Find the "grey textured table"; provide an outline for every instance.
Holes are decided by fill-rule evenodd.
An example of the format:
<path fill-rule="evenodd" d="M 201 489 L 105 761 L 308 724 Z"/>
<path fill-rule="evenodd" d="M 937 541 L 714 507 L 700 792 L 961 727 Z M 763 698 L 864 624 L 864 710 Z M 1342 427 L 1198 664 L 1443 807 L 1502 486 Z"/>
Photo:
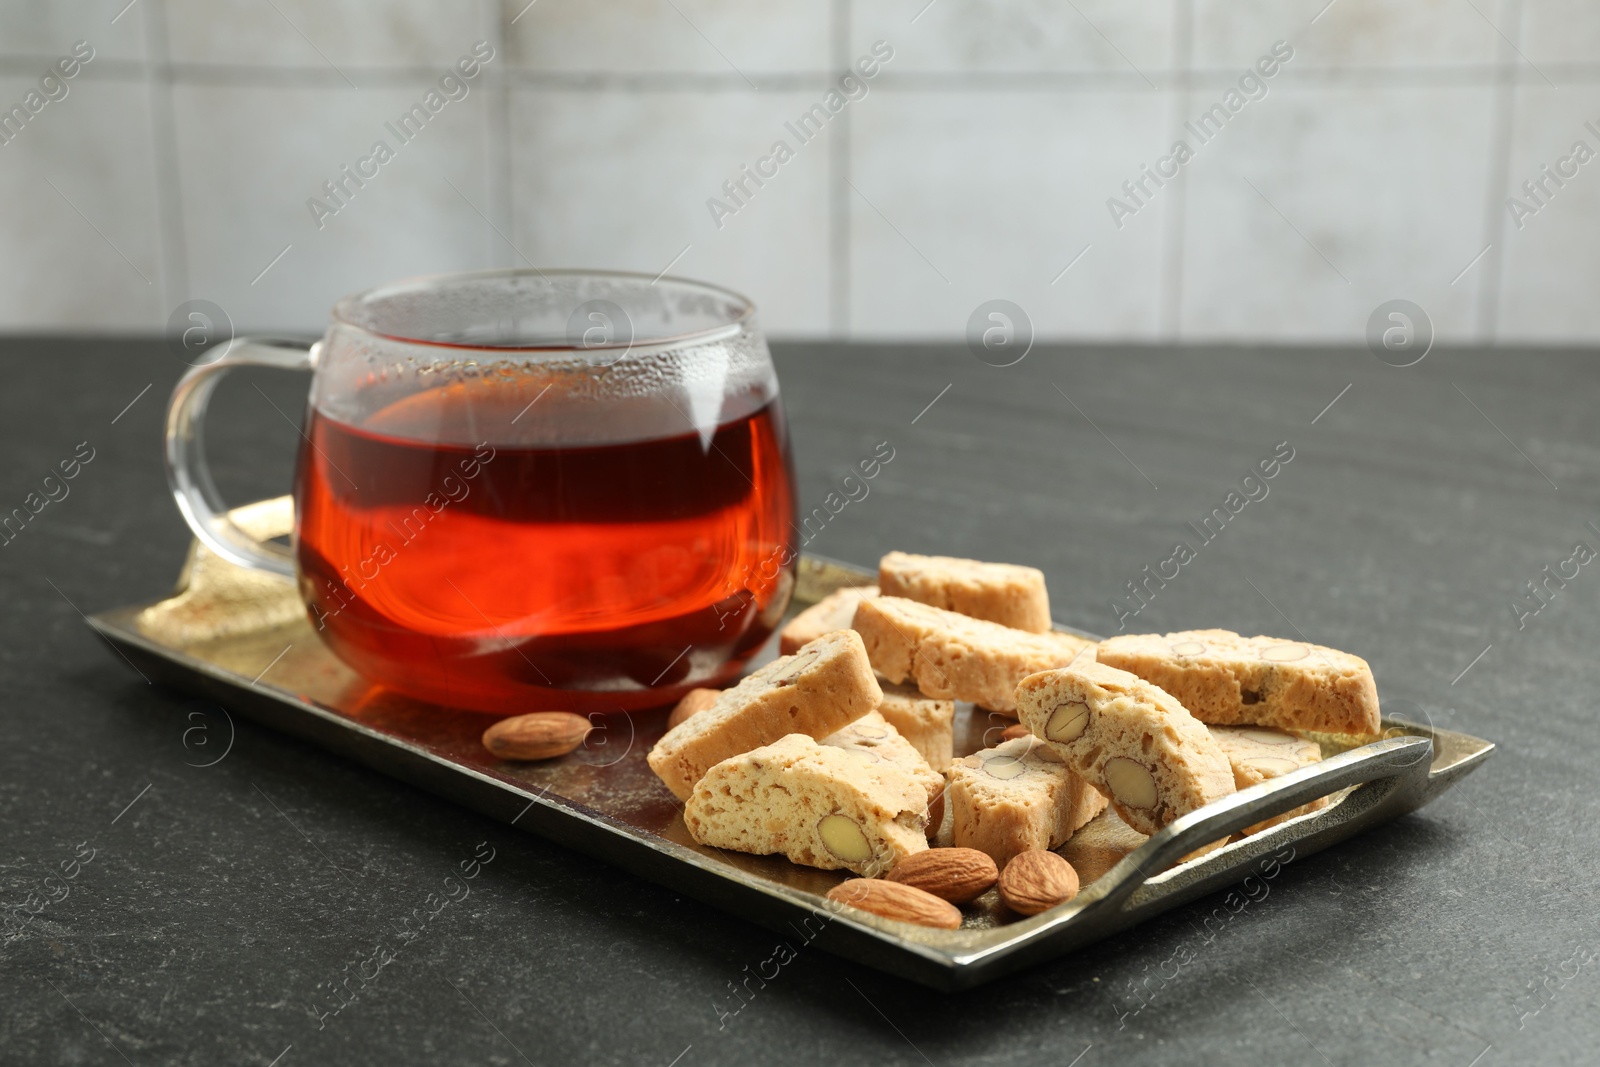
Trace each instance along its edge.
<path fill-rule="evenodd" d="M 1578 542 L 1600 549 L 1600 365 L 1577 353 L 1434 352 L 1415 368 L 1392 369 L 1362 351 L 1036 349 L 1017 367 L 989 368 L 960 347 L 777 346 L 807 511 L 882 440 L 895 451 L 867 496 L 834 516 L 810 549 L 867 564 L 889 548 L 973 555 L 1043 567 L 1062 622 L 1114 633 L 1132 582 L 1186 541 L 1196 556 L 1124 623 L 1131 631 L 1206 626 L 1303 635 L 1368 657 L 1386 704 L 1501 743 L 1491 764 L 1425 812 L 1283 869 L 1266 896 L 1234 914 L 1210 898 L 1090 950 L 967 994 L 945 997 L 807 950 L 740 1001 L 732 989 L 773 955 L 776 936 L 245 722 L 221 762 L 197 768 L 186 697 L 148 686 L 90 633 L 79 614 L 162 594 L 178 571 L 189 537 L 165 493 L 158 447 L 163 400 L 182 367 L 156 342 L 5 340 L 0 513 L 21 505 L 83 441 L 94 451 L 70 486 L 0 548 L 6 603 L 0 618 L 0 903 L 46 905 L 0 941 L 0 1063 L 373 1064 L 1066 1064 L 1221 1063 L 1475 1065 L 1593 1063 L 1600 1036 L 1594 773 L 1600 568 L 1571 560 Z M 277 494 L 287 485 L 304 379 L 267 375 L 226 385 L 212 443 L 230 500 Z M 484 842 L 496 852 L 473 888 L 323 1027 L 312 1008 L 395 917 Z M 1294 458 L 1208 542 L 1190 530 L 1282 441 Z"/>

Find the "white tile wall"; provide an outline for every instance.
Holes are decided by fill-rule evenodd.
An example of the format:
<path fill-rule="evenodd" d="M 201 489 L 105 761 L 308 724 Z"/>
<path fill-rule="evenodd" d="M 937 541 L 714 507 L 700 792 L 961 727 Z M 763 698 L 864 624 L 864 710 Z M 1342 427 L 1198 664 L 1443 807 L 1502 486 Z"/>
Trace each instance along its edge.
<path fill-rule="evenodd" d="M 1443 69 L 1488 65 L 1494 61 L 1498 32 L 1491 22 L 1501 5 L 1494 0 L 1407 0 L 1403 3 L 1383 0 L 1230 0 L 1196 0 L 1194 61 L 1197 67 L 1232 70 L 1250 65 L 1277 40 L 1286 40 L 1297 52 L 1290 67 L 1360 74 L 1380 70 L 1436 73 Z"/>
<path fill-rule="evenodd" d="M 315 88 L 177 85 L 173 90 L 179 179 L 184 205 L 184 246 L 193 294 L 223 306 L 239 329 L 320 328 L 338 296 L 401 276 L 478 267 L 498 254 L 493 233 L 479 213 L 487 205 L 485 94 L 473 90 L 462 100 L 449 103 L 405 145 L 388 127 L 425 93 L 423 88 L 388 86 L 357 91 L 340 84 Z M 334 216 L 316 219 L 306 202 L 314 197 L 330 204 L 321 187 L 368 154 L 380 139 L 394 151 L 394 158 L 358 187 Z"/>
<path fill-rule="evenodd" d="M 1277 323 L 1276 334 L 1296 340 L 1362 341 L 1371 309 L 1392 298 L 1410 299 L 1427 310 L 1440 339 L 1467 340 L 1473 335 L 1475 289 L 1470 278 L 1455 279 L 1487 243 L 1481 239 L 1492 100 L 1489 88 L 1410 86 L 1388 90 L 1348 86 L 1298 87 L 1288 81 L 1248 107 L 1196 155 L 1187 172 L 1189 221 L 1185 232 L 1181 329 L 1185 337 L 1224 338 L 1255 334 L 1263 321 Z"/>
<path fill-rule="evenodd" d="M 1153 340 L 1157 324 L 1161 223 L 1159 212 L 1136 218 L 1118 231 L 1112 227 L 1103 200 L 1164 144 L 1162 99 L 1157 94 L 1120 89 L 1108 91 L 898 91 L 887 87 L 864 101 L 852 127 L 850 222 L 850 332 L 860 337 L 962 337 L 971 312 L 984 301 L 1007 298 L 1026 310 L 1038 335 Z"/>
<path fill-rule="evenodd" d="M 1594 43 L 1600 36 L 1600 7 L 1588 0 L 1521 0 L 1523 15 L 1519 37 L 1519 48 L 1528 62 L 1542 66 L 1552 64 L 1593 64 L 1596 59 Z"/>
<path fill-rule="evenodd" d="M 1041 338 L 1355 341 L 1376 304 L 1400 296 L 1422 304 L 1446 340 L 1586 342 L 1600 338 L 1600 252 L 1589 238 L 1600 211 L 1600 160 L 1588 165 L 1519 230 L 1504 204 L 1523 182 L 1600 126 L 1600 7 L 1578 0 L 974 0 L 607 0 L 136 0 L 0 1 L 0 107 L 11 108 L 76 39 L 93 43 L 97 59 L 0 152 L 0 253 L 29 266 L 0 297 L 0 330 L 159 330 L 180 301 L 204 297 L 225 307 L 241 329 L 319 330 L 337 296 L 397 275 L 527 262 L 674 272 L 729 284 L 755 297 L 774 336 L 959 339 L 979 302 L 1002 297 L 1023 306 Z M 496 49 L 483 74 L 319 231 L 305 204 L 477 40 Z M 1156 159 L 1278 39 L 1291 42 L 1295 58 L 1184 169 L 1118 228 L 1106 201 Z M 786 128 L 880 40 L 894 54 L 808 144 Z M 796 156 L 719 227 L 706 202 L 781 138 Z"/>
<path fill-rule="evenodd" d="M 1504 284 L 1499 296 L 1498 319 L 1503 332 L 1543 340 L 1600 336 L 1600 309 L 1595 300 L 1595 278 L 1600 275 L 1600 248 L 1595 245 L 1593 220 L 1600 215 L 1600 137 L 1585 125 L 1600 129 L 1600 86 L 1576 85 L 1558 91 L 1541 84 L 1518 87 L 1513 140 L 1509 150 L 1508 187 L 1497 212 L 1504 257 Z M 1597 155 L 1586 164 L 1560 163 L 1563 157 L 1571 158 L 1579 140 Z M 1520 188 L 1524 182 L 1543 180 L 1542 206 Z M 1543 166 L 1578 172 L 1560 185 L 1545 176 Z M 1537 211 L 1531 215 L 1518 211 L 1516 220 L 1503 202 L 1512 196 Z"/>
<path fill-rule="evenodd" d="M 272 0 L 165 0 L 166 24 L 171 59 L 178 63 L 289 68 L 327 68 L 359 75 L 363 69 L 406 66 L 446 68 L 475 42 L 494 32 L 499 8 L 482 0 L 388 0 L 380 5 L 360 0 Z"/>
<path fill-rule="evenodd" d="M 525 88 L 514 94 L 512 117 L 522 134 L 513 149 L 514 230 L 517 249 L 536 262 L 678 275 L 711 279 L 757 295 L 765 330 L 790 335 L 817 333 L 828 316 L 828 171 L 832 150 L 831 131 L 800 146 L 783 124 L 814 101 L 815 93 L 664 90 L 644 95 L 622 91 Z M 761 188 L 747 181 L 751 194 L 741 207 L 726 198 L 720 186 L 740 176 L 741 165 L 752 166 L 782 138 L 796 151 Z M 728 216 L 707 206 L 712 198 L 738 211 Z"/>
<path fill-rule="evenodd" d="M 1163 71 L 1170 64 L 1172 7 L 1164 0 L 1129 3 L 1124 0 L 1074 0 L 1074 5 L 1052 0 L 939 0 L 929 6 L 928 0 L 854 0 L 850 36 L 858 51 L 882 38 L 900 50 L 893 67 L 896 72 L 943 75 L 967 72 L 1001 73 L 1072 72 L 1131 77 Z"/>
<path fill-rule="evenodd" d="M 827 67 L 830 25 L 828 0 L 765 0 L 756 8 L 736 0 L 658 0 L 540 0 L 527 7 L 528 0 L 507 0 L 507 43 L 514 65 L 533 74 L 601 73 L 615 75 L 681 74 L 730 75 L 744 85 L 743 78 L 785 73 L 811 74 Z"/>
<path fill-rule="evenodd" d="M 109 59 L 141 61 L 146 56 L 145 25 L 137 9 L 128 9 L 128 0 L 73 0 L 44 4 L 17 0 L 0 5 L 0 57 L 29 59 L 22 66 L 24 72 L 36 76 L 55 58 L 69 52 L 76 41 L 85 40 L 95 49 L 96 61 Z"/>
<path fill-rule="evenodd" d="M 109 329 L 133 325 L 148 327 L 164 321 L 159 238 L 153 210 L 156 177 L 152 148 L 149 97 L 142 83 L 106 79 L 92 80 L 81 74 L 70 82 L 66 98 L 47 104 L 11 141 L 0 149 L 0 245 L 9 266 L 6 285 L 0 287 L 0 321 L 18 328 Z M 0 78 L 0 102 L 8 109 L 38 83 L 33 79 L 5 75 Z"/>

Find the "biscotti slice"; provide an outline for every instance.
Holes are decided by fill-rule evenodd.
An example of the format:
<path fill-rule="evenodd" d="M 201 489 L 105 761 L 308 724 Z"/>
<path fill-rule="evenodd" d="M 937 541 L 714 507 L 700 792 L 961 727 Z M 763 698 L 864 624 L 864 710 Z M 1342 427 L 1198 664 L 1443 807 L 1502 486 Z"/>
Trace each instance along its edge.
<path fill-rule="evenodd" d="M 883 697 L 859 636 L 849 630 L 830 632 L 801 648 L 795 655 L 773 661 L 719 696 L 716 703 L 669 730 L 648 754 L 648 764 L 679 799 L 688 798 L 696 782 L 713 766 L 730 757 L 773 742 L 793 732 L 820 738 L 833 733 L 875 709 Z"/>
<path fill-rule="evenodd" d="M 953 727 L 955 702 L 923 696 L 916 688 L 888 682 L 879 682 L 884 696 L 877 710 L 899 733 L 905 740 L 915 747 L 934 770 L 942 773 L 953 757 Z"/>
<path fill-rule="evenodd" d="M 950 766 L 947 800 L 953 814 L 952 844 L 985 852 L 1002 868 L 1014 855 L 1033 849 L 1052 849 L 1062 844 L 1079 828 L 1106 808 L 1106 798 L 1072 772 L 1055 752 L 1031 738 L 1018 738 L 957 760 Z"/>
<path fill-rule="evenodd" d="M 695 787 L 685 807 L 684 818 L 691 835 L 700 844 L 756 854 L 783 854 L 796 863 L 824 869 L 847 869 L 862 877 L 879 877 L 906 856 L 926 850 L 925 823 L 928 797 L 925 785 L 886 760 L 865 760 L 844 748 L 822 744 L 803 734 L 791 734 L 772 744 L 731 757 L 711 768 Z"/>
<path fill-rule="evenodd" d="M 1070 768 L 1108 796 L 1122 820 L 1139 833 L 1151 834 L 1183 815 L 1235 792 L 1232 770 L 1226 756 L 1204 726 L 1168 693 L 1132 674 L 1100 663 L 1083 661 L 1074 666 L 1034 674 L 1018 684 L 1017 695 L 1021 722 L 1062 757 Z"/>
<path fill-rule="evenodd" d="M 873 667 L 895 684 L 911 678 L 922 693 L 935 698 L 965 700 L 1003 714 L 1016 714 L 1015 685 L 1030 674 L 1072 662 L 1077 654 L 1093 643 L 1064 634 L 1030 633 L 900 598 L 882 596 L 862 601 L 857 607 L 852 626 L 861 634 Z"/>
<path fill-rule="evenodd" d="M 1087 886 L 1109 871 L 1126 856 L 1144 844 L 1149 837 L 1132 829 L 1112 810 L 1106 810 L 1075 833 L 1057 852 L 1077 870 L 1082 886 Z"/>
<path fill-rule="evenodd" d="M 1255 725 L 1338 734 L 1370 735 L 1381 732 L 1379 702 L 1371 668 L 1364 659 L 1334 649 L 1267 636 L 1244 637 L 1227 630 L 1196 630 L 1157 635 L 1119 635 L 1098 644 L 1097 660 L 1135 674 L 1168 691 L 1202 722 L 1220 725 Z"/>
<path fill-rule="evenodd" d="M 779 648 L 781 654 L 788 655 L 795 653 L 801 647 L 826 633 L 850 629 L 855 609 L 862 599 L 879 595 L 878 586 L 840 588 L 794 616 L 781 630 Z"/>
<path fill-rule="evenodd" d="M 922 754 L 882 715 L 881 710 L 870 713 L 841 730 L 821 740 L 822 744 L 842 749 L 865 761 L 886 763 L 906 774 L 923 786 L 926 792 L 929 823 L 936 829 L 943 813 L 942 803 L 946 785 L 944 774 L 932 768 Z"/>
<path fill-rule="evenodd" d="M 1236 789 L 1242 790 L 1318 762 L 1322 759 L 1320 745 L 1287 732 L 1259 727 L 1210 726 L 1208 730 L 1231 764 Z M 1246 835 L 1254 834 L 1295 817 L 1322 809 L 1327 803 L 1327 797 L 1322 797 L 1280 815 L 1250 826 L 1242 832 Z"/>
<path fill-rule="evenodd" d="M 1052 627 L 1048 597 L 1043 573 L 1035 568 L 1006 564 L 987 563 L 966 559 L 892 552 L 880 560 L 879 586 L 883 595 L 899 597 L 1037 634 L 1050 631 Z"/>

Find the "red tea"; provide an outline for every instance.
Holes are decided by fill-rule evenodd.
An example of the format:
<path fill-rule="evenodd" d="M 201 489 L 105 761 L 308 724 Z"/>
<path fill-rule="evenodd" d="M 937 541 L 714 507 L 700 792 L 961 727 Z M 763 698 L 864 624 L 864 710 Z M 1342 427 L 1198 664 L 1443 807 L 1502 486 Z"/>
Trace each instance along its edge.
<path fill-rule="evenodd" d="M 681 406 L 660 396 L 595 407 L 576 397 L 528 400 L 517 390 L 468 389 L 457 383 L 410 395 L 351 424 L 312 408 L 297 483 L 299 584 L 314 624 L 340 657 L 374 681 L 441 705 L 504 713 L 550 708 L 610 712 L 660 705 L 693 685 L 721 684 L 768 637 L 785 608 L 792 579 L 794 500 L 779 401 L 760 397 L 726 399 L 720 418 L 696 433 Z"/>

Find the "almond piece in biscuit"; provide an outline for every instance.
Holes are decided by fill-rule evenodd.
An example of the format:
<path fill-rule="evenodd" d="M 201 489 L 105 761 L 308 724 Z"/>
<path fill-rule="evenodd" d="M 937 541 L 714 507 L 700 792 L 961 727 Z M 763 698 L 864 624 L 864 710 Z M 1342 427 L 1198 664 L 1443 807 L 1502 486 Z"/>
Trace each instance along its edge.
<path fill-rule="evenodd" d="M 1209 726 L 1208 730 L 1231 763 L 1236 789 L 1242 790 L 1318 762 L 1322 757 L 1320 745 L 1283 731 L 1260 727 Z M 1300 815 L 1320 810 L 1327 805 L 1328 798 L 1322 797 L 1280 815 L 1245 828 L 1243 835 L 1254 834 Z"/>
<path fill-rule="evenodd" d="M 1121 635 L 1099 643 L 1097 661 L 1134 673 L 1173 695 L 1200 721 L 1215 725 L 1254 725 L 1348 735 L 1376 735 L 1381 729 L 1378 695 L 1370 665 L 1358 656 L 1301 641 L 1262 636 L 1246 638 L 1227 630 L 1196 630 L 1157 635 Z"/>
<path fill-rule="evenodd" d="M 722 693 L 713 706 L 694 715 L 667 732 L 648 754 L 648 764 L 675 795 L 685 800 L 701 777 L 719 762 L 797 732 L 819 738 L 832 734 L 875 709 L 883 697 L 858 634 L 847 630 L 828 633 L 802 648 L 796 655 L 777 659 Z"/>
<path fill-rule="evenodd" d="M 908 856 L 925 850 L 926 785 L 887 761 L 862 759 L 843 748 L 821 744 L 804 734 L 791 734 L 772 744 L 731 757 L 711 768 L 695 787 L 684 809 L 684 820 L 693 839 L 702 844 L 756 854 L 782 854 L 795 863 L 823 869 L 847 869 L 863 877 L 877 877 Z"/>
<path fill-rule="evenodd" d="M 804 645 L 828 632 L 850 629 L 855 607 L 864 599 L 879 595 L 878 586 L 840 588 L 794 616 L 780 631 L 779 654 L 791 655 Z"/>
<path fill-rule="evenodd" d="M 1043 633 L 1052 630 L 1049 602 L 1043 572 L 1031 567 L 991 563 L 951 557 L 916 555 L 893 551 L 880 560 L 879 585 L 883 595 L 899 597 L 1028 632 Z"/>
<path fill-rule="evenodd" d="M 1106 808 L 1106 798 L 1070 770 L 1053 751 L 1031 738 L 1018 738 L 955 761 L 950 768 L 947 798 L 953 814 L 952 844 L 985 852 L 1002 868 L 1016 855 L 1029 850 L 1055 848 Z"/>
<path fill-rule="evenodd" d="M 1079 652 L 1092 647 L 1094 643 L 1065 634 L 1025 632 L 901 598 L 882 596 L 860 602 L 851 625 L 862 637 L 873 667 L 895 684 L 911 678 L 922 693 L 935 698 L 965 700 L 1003 714 L 1015 715 L 1017 683 L 1030 674 L 1071 663 Z"/>
<path fill-rule="evenodd" d="M 877 710 L 910 743 L 919 751 L 934 770 L 942 773 L 953 757 L 953 726 L 955 707 L 954 702 L 924 696 L 913 687 L 879 681 L 884 697 Z"/>
<path fill-rule="evenodd" d="M 1204 726 L 1165 691 L 1127 672 L 1098 663 L 1081 662 L 1077 666 L 1041 672 L 1023 680 L 1016 691 L 1021 720 L 1039 740 L 1064 759 L 1069 768 L 1107 795 L 1122 820 L 1139 833 L 1152 834 L 1181 816 L 1235 792 L 1233 772 L 1226 756 Z"/>

